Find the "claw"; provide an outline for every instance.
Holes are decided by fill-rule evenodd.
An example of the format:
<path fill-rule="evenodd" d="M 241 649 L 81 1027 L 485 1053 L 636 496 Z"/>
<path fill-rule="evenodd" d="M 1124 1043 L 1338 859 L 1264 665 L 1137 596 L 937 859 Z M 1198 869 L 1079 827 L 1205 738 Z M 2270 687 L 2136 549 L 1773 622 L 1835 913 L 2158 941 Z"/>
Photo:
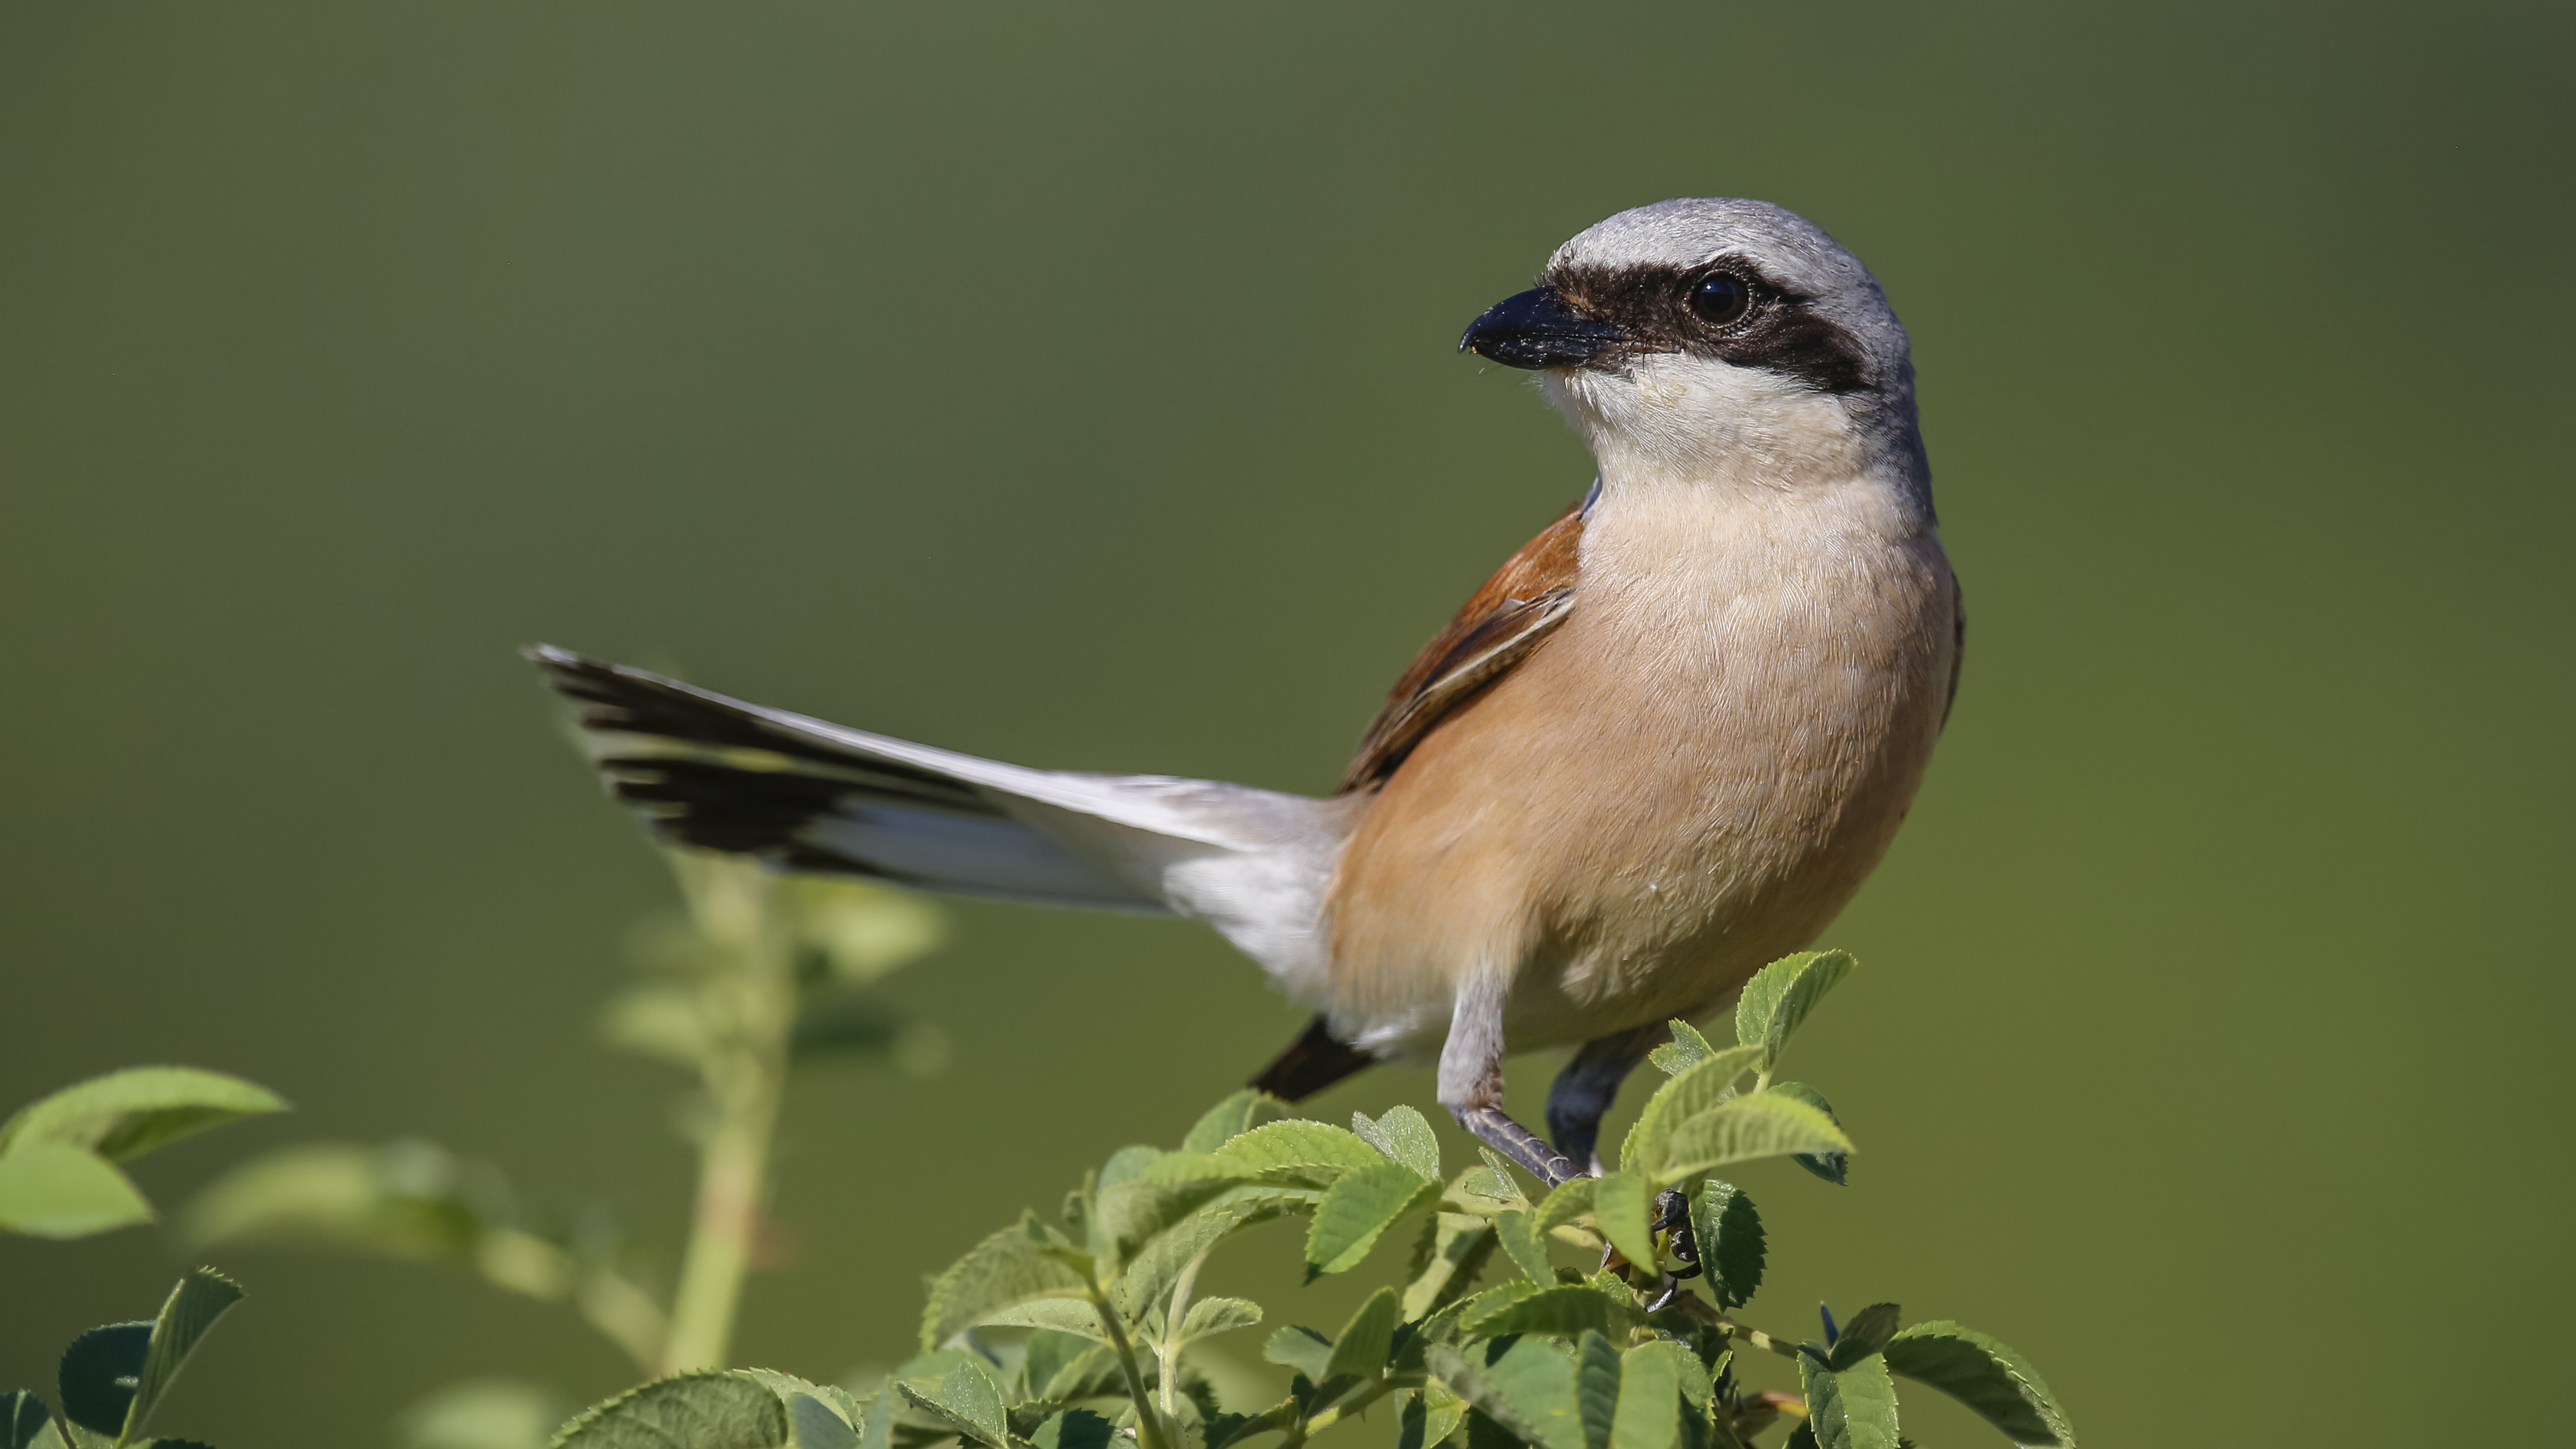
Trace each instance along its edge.
<path fill-rule="evenodd" d="M 1645 1312 L 1651 1315 L 1667 1307 L 1681 1292 L 1679 1276 L 1668 1272 L 1663 1275 L 1658 1293 L 1646 1306 Z"/>

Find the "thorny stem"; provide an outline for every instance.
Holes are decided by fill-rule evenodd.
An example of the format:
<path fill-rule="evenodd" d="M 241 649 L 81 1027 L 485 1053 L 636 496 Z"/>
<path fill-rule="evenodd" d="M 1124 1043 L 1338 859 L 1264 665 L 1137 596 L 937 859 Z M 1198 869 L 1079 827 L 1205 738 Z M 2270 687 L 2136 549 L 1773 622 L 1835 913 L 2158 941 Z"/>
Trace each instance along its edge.
<path fill-rule="evenodd" d="M 797 1010 L 793 951 L 780 922 L 776 886 L 754 867 L 709 866 L 681 872 L 702 931 L 730 948 L 731 968 L 703 984 L 704 1001 L 719 1043 L 702 1068 L 713 1117 L 701 1146 L 701 1169 L 694 1214 L 659 1370 L 665 1375 L 724 1365 L 766 1196 L 768 1168 L 787 1066 L 787 1044 Z"/>

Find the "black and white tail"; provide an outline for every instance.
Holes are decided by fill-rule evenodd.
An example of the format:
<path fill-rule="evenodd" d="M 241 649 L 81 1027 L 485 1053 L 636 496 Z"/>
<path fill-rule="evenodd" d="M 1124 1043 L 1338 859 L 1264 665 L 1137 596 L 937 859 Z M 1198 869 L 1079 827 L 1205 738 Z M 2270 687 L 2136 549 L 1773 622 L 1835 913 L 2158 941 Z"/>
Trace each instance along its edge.
<path fill-rule="evenodd" d="M 1144 776 L 1099 776 L 1029 769 L 906 742 L 738 701 L 653 674 L 543 646 L 526 651 L 554 689 L 574 703 L 586 747 L 614 796 L 638 808 L 656 833 L 679 844 L 758 857 L 783 870 L 858 875 L 925 889 L 1041 903 L 1202 916 L 1273 970 L 1295 974 L 1313 918 L 1340 817 L 1327 802 L 1222 783 Z"/>

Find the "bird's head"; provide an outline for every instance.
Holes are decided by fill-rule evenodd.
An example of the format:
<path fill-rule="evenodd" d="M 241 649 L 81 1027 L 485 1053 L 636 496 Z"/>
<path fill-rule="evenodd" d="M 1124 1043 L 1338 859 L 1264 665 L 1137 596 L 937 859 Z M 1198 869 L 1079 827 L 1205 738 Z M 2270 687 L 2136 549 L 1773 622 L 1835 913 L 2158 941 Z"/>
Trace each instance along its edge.
<path fill-rule="evenodd" d="M 1459 348 L 1505 365 L 1538 371 L 1547 394 L 1591 445 L 1606 474 L 1691 478 L 1725 474 L 1778 486 L 1811 469 L 1858 471 L 1892 463 L 1907 474 L 1919 473 L 1908 338 L 1867 268 L 1811 222 L 1770 203 L 1738 199 L 1676 199 L 1619 213 L 1572 238 L 1551 257 L 1538 286 L 1497 303 L 1468 326 Z"/>

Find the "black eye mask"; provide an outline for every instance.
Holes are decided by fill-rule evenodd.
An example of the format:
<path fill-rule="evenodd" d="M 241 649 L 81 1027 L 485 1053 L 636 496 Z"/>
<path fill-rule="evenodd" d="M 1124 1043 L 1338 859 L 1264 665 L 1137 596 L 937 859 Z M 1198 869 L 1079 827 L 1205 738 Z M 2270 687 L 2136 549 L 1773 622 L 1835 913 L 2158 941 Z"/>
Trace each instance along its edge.
<path fill-rule="evenodd" d="M 1625 357 L 1664 352 L 1684 352 L 1781 374 L 1827 394 L 1850 393 L 1869 385 L 1867 356 L 1855 337 L 1811 309 L 1812 298 L 1778 284 L 1747 263 L 1731 259 L 1701 267 L 1557 268 L 1546 279 L 1575 314 L 1619 328 L 1623 345 L 1600 358 L 1599 365 L 1616 367 Z"/>

